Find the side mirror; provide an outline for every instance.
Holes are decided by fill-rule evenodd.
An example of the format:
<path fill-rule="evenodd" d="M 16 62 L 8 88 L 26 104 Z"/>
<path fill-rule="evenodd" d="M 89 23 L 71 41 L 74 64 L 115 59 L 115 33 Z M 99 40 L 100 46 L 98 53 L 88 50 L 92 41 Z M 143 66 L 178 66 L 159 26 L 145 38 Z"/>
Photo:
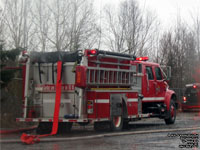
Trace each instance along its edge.
<path fill-rule="evenodd" d="M 171 66 L 161 66 L 161 69 L 164 76 L 164 80 L 167 81 L 169 81 L 171 78 Z"/>

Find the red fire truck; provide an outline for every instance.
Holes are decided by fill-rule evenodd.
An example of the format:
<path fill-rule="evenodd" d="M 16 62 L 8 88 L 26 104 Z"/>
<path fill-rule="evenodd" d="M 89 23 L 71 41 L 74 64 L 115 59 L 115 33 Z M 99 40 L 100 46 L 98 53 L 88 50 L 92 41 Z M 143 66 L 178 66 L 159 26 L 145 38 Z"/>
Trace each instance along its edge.
<path fill-rule="evenodd" d="M 59 109 L 58 127 L 58 131 L 63 132 L 70 130 L 74 122 L 78 123 L 81 125 L 86 125 L 90 123 L 94 124 L 94 130 L 101 130 L 107 129 L 112 130 L 120 130 L 127 127 L 129 122 L 146 117 L 157 117 L 163 119 L 166 124 L 174 124 L 176 117 L 176 111 L 177 105 L 175 92 L 169 89 L 167 82 L 167 78 L 159 65 L 160 64 L 148 62 L 148 57 L 142 57 L 136 58 L 135 56 L 113 52 L 94 49 L 72 52 L 40 52 L 24 53 L 22 59 L 25 63 L 25 82 L 23 106 L 23 114 L 22 118 L 17 118 L 17 121 L 26 122 L 39 122 L 37 133 L 47 133 L 51 131 L 52 126 L 54 119 L 54 111 Z M 56 81 L 59 77 L 61 81 L 61 96 L 59 105 L 56 106 L 56 99 L 55 97 L 57 88 Z M 62 62 L 61 74 L 58 78 L 58 61 Z"/>

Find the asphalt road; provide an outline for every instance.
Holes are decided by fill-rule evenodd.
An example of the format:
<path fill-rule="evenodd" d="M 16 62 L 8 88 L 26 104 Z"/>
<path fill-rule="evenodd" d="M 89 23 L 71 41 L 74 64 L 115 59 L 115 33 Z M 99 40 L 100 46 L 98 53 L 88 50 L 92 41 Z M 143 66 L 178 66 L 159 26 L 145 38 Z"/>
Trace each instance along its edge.
<path fill-rule="evenodd" d="M 176 123 L 173 125 L 165 125 L 164 121 L 156 118 L 142 120 L 131 123 L 129 130 L 123 131 L 119 133 L 139 131 L 152 131 L 152 133 L 148 133 L 128 135 L 115 136 L 107 137 L 103 137 L 88 139 L 83 139 L 89 135 L 95 135 L 110 134 L 108 133 L 96 133 L 92 127 L 73 127 L 72 132 L 69 134 L 62 135 L 58 135 L 48 138 L 53 140 L 50 142 L 42 142 L 35 144 L 31 145 L 27 145 L 20 143 L 1 143 L 1 150 L 22 150 L 20 149 L 29 150 L 44 150 L 42 149 L 49 150 L 81 150 L 122 150 L 120 149 L 127 150 L 156 150 L 177 149 L 177 150 L 181 149 L 185 150 L 186 149 L 198 149 L 200 150 L 200 129 L 194 130 L 183 131 L 163 132 L 154 133 L 155 130 L 172 129 L 176 129 L 178 130 L 182 128 L 200 127 L 200 113 L 196 112 L 189 112 L 185 113 L 179 113 L 177 117 Z M 21 134 L 13 134 L 11 135 L 2 136 L 0 140 L 19 140 Z M 71 137 L 82 137 L 82 140 L 58 141 L 54 141 L 54 139 L 65 138 L 69 138 Z M 187 143 L 190 142 L 191 144 L 191 140 L 197 144 L 199 144 L 199 147 L 195 148 L 188 148 L 193 145 Z M 182 148 L 185 146 L 186 148 Z"/>

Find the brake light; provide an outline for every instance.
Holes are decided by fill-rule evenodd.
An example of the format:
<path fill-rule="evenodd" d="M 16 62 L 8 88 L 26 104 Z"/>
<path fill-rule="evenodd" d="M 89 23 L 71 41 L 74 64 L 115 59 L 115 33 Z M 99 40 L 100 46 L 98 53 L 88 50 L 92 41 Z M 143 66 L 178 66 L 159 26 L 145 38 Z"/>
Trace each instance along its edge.
<path fill-rule="evenodd" d="M 88 114 L 92 114 L 93 112 L 93 100 L 88 100 L 87 103 L 87 112 Z"/>
<path fill-rule="evenodd" d="M 146 61 L 150 58 L 146 57 L 139 57 L 135 59 L 138 61 Z"/>
<path fill-rule="evenodd" d="M 195 85 L 193 85 L 193 88 L 197 88 L 197 86 Z"/>
<path fill-rule="evenodd" d="M 187 99 L 184 95 L 183 100 L 183 102 L 186 103 Z"/>

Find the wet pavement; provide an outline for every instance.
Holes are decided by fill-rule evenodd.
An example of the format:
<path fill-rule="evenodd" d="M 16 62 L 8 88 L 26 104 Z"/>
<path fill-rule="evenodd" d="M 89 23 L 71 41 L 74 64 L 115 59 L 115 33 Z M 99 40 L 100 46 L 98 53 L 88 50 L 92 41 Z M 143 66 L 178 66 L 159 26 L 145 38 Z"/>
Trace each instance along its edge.
<path fill-rule="evenodd" d="M 200 112 L 188 112 L 186 113 L 179 113 L 177 117 L 176 123 L 173 125 L 165 125 L 164 120 L 156 119 L 158 118 L 145 119 L 131 123 L 129 131 L 128 129 L 119 133 L 125 132 L 142 131 L 152 131 L 152 133 L 137 134 L 131 135 L 126 135 L 109 137 L 105 137 L 89 139 L 84 139 L 84 137 L 91 135 L 100 135 L 106 133 L 98 133 L 93 130 L 92 126 L 82 127 L 74 126 L 71 133 L 69 134 L 58 135 L 51 137 L 52 139 L 70 137 L 83 137 L 82 140 L 74 140 L 58 142 L 59 141 L 49 142 L 41 142 L 36 144 L 30 145 L 25 145 L 21 143 L 1 143 L 1 150 L 8 150 L 12 149 L 19 150 L 23 149 L 28 150 L 44 150 L 42 149 L 53 150 L 71 149 L 80 150 L 122 150 L 120 149 L 127 150 L 149 150 L 149 149 L 153 150 L 180 149 L 192 149 L 190 148 L 179 148 L 182 146 L 187 145 L 187 138 L 191 139 L 191 135 L 195 135 L 192 140 L 198 139 L 198 143 L 196 140 L 196 143 L 200 144 L 199 137 L 200 139 L 200 129 L 195 130 L 166 132 L 154 133 L 153 131 L 157 130 L 170 129 L 168 130 L 174 129 L 189 128 L 196 127 L 200 127 Z M 19 140 L 21 134 L 11 134 L 9 135 L 4 135 L 0 138 L 3 140 L 15 139 Z M 184 139 L 181 139 L 180 136 L 185 136 Z M 197 148 L 191 148 L 194 149 L 200 149 L 200 146 Z"/>

